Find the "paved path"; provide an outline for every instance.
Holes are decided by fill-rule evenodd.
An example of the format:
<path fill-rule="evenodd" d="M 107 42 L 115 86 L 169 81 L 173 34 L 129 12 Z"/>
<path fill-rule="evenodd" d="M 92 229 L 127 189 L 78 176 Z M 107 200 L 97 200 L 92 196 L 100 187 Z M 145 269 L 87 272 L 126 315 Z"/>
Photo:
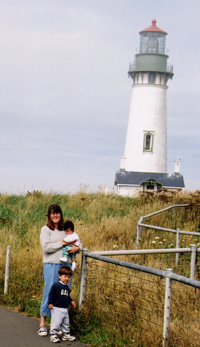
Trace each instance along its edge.
<path fill-rule="evenodd" d="M 30 318 L 16 312 L 0 307 L 0 346 L 3 347 L 50 347 L 56 344 L 54 344 L 49 342 L 49 337 L 40 337 L 37 333 L 38 328 L 39 324 L 39 320 L 34 318 Z M 62 342 L 55 345 L 65 346 L 78 347 L 87 347 L 78 341 L 71 342 Z"/>

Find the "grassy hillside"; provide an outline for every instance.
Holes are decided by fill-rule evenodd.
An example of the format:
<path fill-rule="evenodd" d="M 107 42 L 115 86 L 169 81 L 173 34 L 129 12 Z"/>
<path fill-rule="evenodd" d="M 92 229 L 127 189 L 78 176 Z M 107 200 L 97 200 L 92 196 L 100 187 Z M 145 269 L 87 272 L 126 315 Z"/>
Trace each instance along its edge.
<path fill-rule="evenodd" d="M 42 253 L 39 241 L 40 230 L 47 220 L 46 214 L 49 205 L 53 203 L 59 204 L 63 210 L 64 218 L 73 220 L 75 227 L 83 243 L 83 247 L 92 250 L 136 249 L 136 241 L 137 223 L 140 217 L 168 206 L 179 203 L 188 203 L 189 207 L 182 212 L 178 212 L 175 220 L 169 212 L 162 217 L 155 216 L 153 222 L 157 225 L 163 225 L 167 227 L 178 227 L 184 230 L 200 230 L 200 193 L 171 194 L 163 192 L 159 194 L 143 194 L 137 198 L 125 198 L 113 195 L 105 195 L 100 192 L 96 194 L 87 194 L 83 191 L 73 195 L 45 194 L 35 191 L 24 196 L 6 195 L 0 195 L 0 266 L 1 270 L 0 285 L 0 304 L 14 307 L 30 315 L 39 317 L 39 310 L 43 287 L 42 274 Z M 11 257 L 9 291 L 7 295 L 3 295 L 6 252 L 7 245 L 11 246 Z M 78 302 L 80 267 L 81 256 L 78 255 L 78 265 L 73 284 L 72 295 Z M 150 248 L 159 246 L 152 242 L 155 238 L 156 234 L 147 237 L 143 235 L 141 242 L 141 247 Z M 161 247 L 169 247 L 169 244 L 173 244 L 173 240 L 167 240 L 168 243 L 163 242 Z M 152 259 L 145 259 L 145 266 L 152 265 Z M 156 259 L 157 266 L 162 268 L 162 259 Z M 191 240 L 183 238 L 185 245 L 190 244 Z M 138 262 L 135 258 L 131 260 Z M 191 242 L 198 242 L 197 239 Z"/>

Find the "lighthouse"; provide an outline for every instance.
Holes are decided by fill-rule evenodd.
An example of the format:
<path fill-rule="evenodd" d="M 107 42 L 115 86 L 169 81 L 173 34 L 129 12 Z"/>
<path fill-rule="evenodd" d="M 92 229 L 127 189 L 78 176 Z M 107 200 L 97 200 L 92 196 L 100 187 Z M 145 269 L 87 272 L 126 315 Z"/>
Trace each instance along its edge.
<path fill-rule="evenodd" d="M 158 27 L 154 18 L 151 26 L 139 32 L 140 38 L 140 43 L 139 52 L 135 56 L 135 61 L 129 65 L 128 76 L 133 80 L 131 101 L 124 154 L 120 162 L 120 170 L 116 173 L 115 180 L 115 184 L 118 189 L 118 193 L 122 195 L 134 195 L 140 191 L 149 190 L 156 191 L 163 187 L 169 189 L 182 189 L 184 185 L 183 177 L 178 170 L 171 174 L 167 174 L 167 97 L 168 81 L 173 78 L 173 66 L 168 63 L 168 56 L 166 53 L 166 40 L 167 32 Z"/>

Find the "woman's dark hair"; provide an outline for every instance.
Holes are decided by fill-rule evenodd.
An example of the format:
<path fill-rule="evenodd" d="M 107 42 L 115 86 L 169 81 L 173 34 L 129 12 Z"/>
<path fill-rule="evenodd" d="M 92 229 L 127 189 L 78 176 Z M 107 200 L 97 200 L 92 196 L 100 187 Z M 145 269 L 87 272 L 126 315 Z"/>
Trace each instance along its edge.
<path fill-rule="evenodd" d="M 51 215 L 52 211 L 54 213 L 60 213 L 61 218 L 60 219 L 59 223 L 58 224 L 58 230 L 63 230 L 63 224 L 64 224 L 62 211 L 60 206 L 56 204 L 53 204 L 49 206 L 47 215 L 48 219 L 47 226 L 52 230 L 56 229 L 55 228 L 55 226 L 52 220 L 51 219 Z"/>

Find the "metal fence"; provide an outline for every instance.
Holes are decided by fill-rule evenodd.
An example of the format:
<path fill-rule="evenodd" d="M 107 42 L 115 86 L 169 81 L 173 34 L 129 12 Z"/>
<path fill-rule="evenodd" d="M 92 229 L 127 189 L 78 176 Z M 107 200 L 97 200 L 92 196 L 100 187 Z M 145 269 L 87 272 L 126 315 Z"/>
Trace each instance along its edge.
<path fill-rule="evenodd" d="M 200 286 L 200 282 L 190 278 L 173 273 L 172 269 L 162 270 L 148 267 L 121 260 L 105 256 L 120 255 L 120 251 L 88 252 L 85 248 L 82 253 L 82 261 L 79 305 L 81 309 L 85 309 L 91 314 L 97 315 L 101 322 L 106 325 L 106 329 L 114 332 L 117 336 L 117 326 L 120 326 L 120 333 L 123 338 L 132 338 L 133 346 L 191 346 L 199 346 L 200 334 L 200 315 L 199 310 Z M 137 251 L 122 251 L 121 256 L 130 253 L 130 256 Z"/>
<path fill-rule="evenodd" d="M 156 347 L 160 346 L 181 347 L 200 346 L 200 312 L 199 308 L 200 290 L 200 282 L 193 279 L 195 276 L 196 263 L 194 253 L 198 259 L 199 249 L 195 247 L 195 252 L 191 249 L 175 249 L 119 251 L 88 252 L 85 248 L 82 253 L 82 261 L 79 302 L 80 308 L 90 315 L 93 314 L 98 317 L 105 329 L 117 336 L 117 333 L 125 339 L 128 338 L 132 340 L 131 346 L 152 346 Z M 176 252 L 185 252 L 184 255 L 189 255 L 189 274 L 190 278 L 172 272 L 168 266 L 172 267 L 176 262 Z M 166 266 L 165 270 L 143 266 L 148 257 L 162 257 L 168 258 L 166 262 L 162 261 L 163 268 Z M 29 281 L 27 278 L 23 284 L 29 283 L 30 288 L 26 291 L 31 295 L 30 290 L 32 286 L 32 277 Z M 30 273 L 30 263 L 22 270 Z M 7 267 L 8 272 L 5 275 L 5 281 L 9 274 L 9 263 Z M 22 286 L 20 277 L 18 287 Z M 16 283 L 11 287 L 16 289 Z M 7 259 L 10 252 L 8 247 Z M 7 292 L 7 284 L 4 291 Z M 114 259 L 110 256 L 117 258 L 121 259 Z M 140 264 L 136 264 L 137 259 Z"/>
<path fill-rule="evenodd" d="M 181 230 L 178 228 L 176 229 L 163 227 L 155 225 L 149 224 L 144 223 L 144 220 L 160 214 L 167 211 L 172 210 L 174 215 L 174 218 L 176 218 L 176 212 L 178 208 L 184 208 L 190 206 L 187 204 L 176 204 L 178 205 L 173 205 L 163 209 L 144 216 L 141 216 L 140 220 L 138 221 L 137 230 L 137 239 L 136 244 L 137 242 L 137 248 L 140 248 L 140 244 L 142 232 L 149 230 L 153 230 L 161 232 L 164 232 L 177 235 L 176 236 L 176 248 L 180 248 L 181 235 L 194 236 L 198 238 L 200 238 L 200 233 L 198 232 L 191 231 Z"/>

